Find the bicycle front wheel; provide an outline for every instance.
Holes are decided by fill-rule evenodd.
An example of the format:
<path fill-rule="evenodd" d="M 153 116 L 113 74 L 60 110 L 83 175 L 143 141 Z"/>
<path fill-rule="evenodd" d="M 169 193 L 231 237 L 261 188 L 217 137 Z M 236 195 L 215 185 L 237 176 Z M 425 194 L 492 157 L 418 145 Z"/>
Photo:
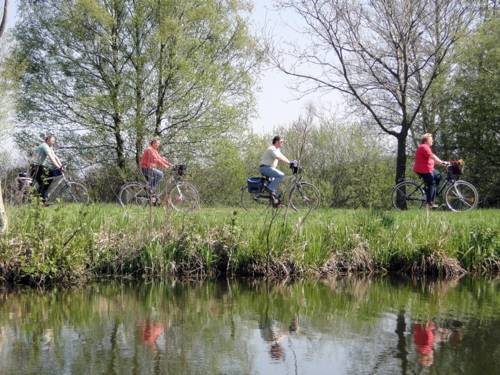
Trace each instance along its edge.
<path fill-rule="evenodd" d="M 290 207 L 296 211 L 300 209 L 315 209 L 319 206 L 320 200 L 320 195 L 319 191 L 315 186 L 310 183 L 304 182 L 299 182 L 294 186 L 290 192 L 289 199 L 289 203 Z"/>
<path fill-rule="evenodd" d="M 462 180 L 458 180 L 453 183 L 445 192 L 445 201 L 448 208 L 453 211 L 464 211 L 471 210 L 477 207 L 478 201 L 478 193 L 475 187 L 470 183 Z"/>
<path fill-rule="evenodd" d="M 90 199 L 86 187 L 82 184 L 75 182 L 68 182 L 67 184 L 61 192 L 60 197 L 61 201 L 71 203 L 89 203 Z"/>
<path fill-rule="evenodd" d="M 129 205 L 147 206 L 150 202 L 150 197 L 144 185 L 139 183 L 128 183 L 122 187 L 118 195 L 119 202 L 122 207 L 131 206 Z"/>
<path fill-rule="evenodd" d="M 425 201 L 425 194 L 423 189 L 416 182 L 412 181 L 402 181 L 395 186 L 392 193 L 392 201 L 394 208 L 399 210 L 403 210 L 415 208 L 421 208 Z"/>
<path fill-rule="evenodd" d="M 177 211 L 190 211 L 199 208 L 200 203 L 199 196 L 197 189 L 191 184 L 187 182 L 180 182 L 175 185 L 170 191 L 168 196 L 168 200 L 171 206 Z"/>

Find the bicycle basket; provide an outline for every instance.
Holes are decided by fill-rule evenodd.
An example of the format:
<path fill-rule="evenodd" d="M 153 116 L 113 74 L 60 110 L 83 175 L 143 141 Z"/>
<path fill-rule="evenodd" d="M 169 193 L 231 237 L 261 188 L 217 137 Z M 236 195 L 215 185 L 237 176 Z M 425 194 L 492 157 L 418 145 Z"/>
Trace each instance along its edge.
<path fill-rule="evenodd" d="M 23 188 L 31 185 L 33 181 L 31 177 L 29 177 L 28 173 L 24 172 L 20 173 L 19 173 L 15 180 L 16 180 L 18 190 L 22 190 Z"/>
<path fill-rule="evenodd" d="M 251 177 L 247 179 L 247 184 L 248 192 L 253 193 L 260 193 L 263 191 L 264 187 L 264 179 L 260 177 Z"/>
<path fill-rule="evenodd" d="M 174 166 L 174 170 L 175 170 L 178 176 L 183 176 L 185 174 L 186 170 L 186 166 L 182 164 L 179 164 Z"/>
<path fill-rule="evenodd" d="M 450 165 L 448 166 L 448 170 L 450 174 L 455 175 L 461 175 L 463 172 L 464 163 L 462 159 L 458 160 L 454 160 L 450 161 Z"/>

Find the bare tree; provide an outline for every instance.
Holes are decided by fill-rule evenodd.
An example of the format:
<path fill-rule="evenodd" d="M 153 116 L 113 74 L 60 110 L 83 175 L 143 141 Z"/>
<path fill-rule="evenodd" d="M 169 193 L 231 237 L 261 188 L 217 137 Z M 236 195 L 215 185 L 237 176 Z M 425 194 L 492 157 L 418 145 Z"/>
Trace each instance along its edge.
<path fill-rule="evenodd" d="M 1 184 L 1 180 L 0 182 L 0 234 L 5 232 L 7 231 L 8 223 L 6 212 L 4 207 L 2 191 Z M 6 26 L 7 15 L 8 5 L 8 0 L 4 0 L 3 14 L 0 23 L 0 40 L 1 40 L 5 30 Z"/>
<path fill-rule="evenodd" d="M 441 66 L 450 49 L 470 23 L 473 15 L 470 1 L 452 0 L 284 0 L 279 2 L 280 8 L 294 11 L 306 23 L 305 33 L 311 42 L 305 50 L 293 49 L 287 52 L 295 61 L 291 67 L 283 63 L 283 55 L 274 55 L 273 60 L 281 70 L 287 74 L 300 78 L 306 93 L 321 90 L 335 90 L 347 95 L 355 105 L 361 107 L 363 115 L 368 124 L 377 126 L 384 132 L 396 138 L 397 142 L 396 181 L 405 176 L 407 137 L 416 120 L 431 85 L 439 74 Z"/>

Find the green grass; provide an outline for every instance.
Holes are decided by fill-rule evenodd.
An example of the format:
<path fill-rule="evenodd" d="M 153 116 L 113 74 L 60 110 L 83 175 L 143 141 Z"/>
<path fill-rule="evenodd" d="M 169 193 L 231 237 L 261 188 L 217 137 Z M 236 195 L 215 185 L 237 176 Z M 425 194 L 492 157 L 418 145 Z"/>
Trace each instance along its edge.
<path fill-rule="evenodd" d="M 465 272 L 498 272 L 500 268 L 500 210 L 478 210 L 465 213 L 414 211 L 403 212 L 362 209 L 356 210 L 324 209 L 312 212 L 303 223 L 303 214 L 282 210 L 274 217 L 275 210 L 260 210 L 247 212 L 236 208 L 205 208 L 193 213 L 184 214 L 158 208 L 147 209 L 137 208 L 124 210 L 117 205 L 57 206 L 46 208 L 35 206 L 9 208 L 10 230 L 8 235 L 0 239 L 0 278 L 10 283 L 42 284 L 83 282 L 105 276 L 127 276 L 135 278 L 167 277 L 171 275 L 194 278 L 233 276 L 299 277 L 308 275 L 323 276 L 337 272 L 428 274 L 448 277 Z"/>

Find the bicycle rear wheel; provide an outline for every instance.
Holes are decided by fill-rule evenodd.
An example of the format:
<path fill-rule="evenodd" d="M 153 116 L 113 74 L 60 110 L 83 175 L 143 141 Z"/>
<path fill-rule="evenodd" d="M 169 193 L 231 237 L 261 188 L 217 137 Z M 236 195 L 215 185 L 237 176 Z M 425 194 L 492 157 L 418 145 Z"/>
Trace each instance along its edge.
<path fill-rule="evenodd" d="M 392 201 L 394 208 L 399 210 L 403 210 L 415 208 L 421 208 L 425 202 L 425 195 L 424 191 L 420 186 L 420 185 L 413 181 L 402 181 L 395 186 L 392 193 Z"/>
<path fill-rule="evenodd" d="M 448 208 L 453 211 L 465 211 L 473 209 L 477 207 L 478 201 L 478 193 L 475 187 L 470 183 L 462 180 L 458 180 L 453 183 L 445 192 L 445 201 Z"/>
<path fill-rule="evenodd" d="M 200 203 L 199 196 L 197 189 L 191 184 L 187 182 L 180 182 L 175 185 L 170 191 L 168 196 L 168 200 L 171 206 L 177 211 L 190 211 L 199 208 Z"/>
<path fill-rule="evenodd" d="M 90 199 L 86 187 L 82 184 L 75 182 L 68 182 L 61 191 L 59 197 L 61 201 L 71 203 L 89 203 Z"/>
<path fill-rule="evenodd" d="M 150 196 L 147 191 L 144 185 L 140 183 L 128 183 L 121 188 L 118 197 L 121 206 L 124 207 L 132 205 L 147 206 L 150 202 Z"/>
<path fill-rule="evenodd" d="M 11 206 L 15 206 L 25 204 L 30 202 L 30 190 L 26 189 L 27 190 L 16 190 L 10 189 L 5 192 L 5 195 L 4 199 L 5 205 Z"/>
<path fill-rule="evenodd" d="M 313 184 L 305 182 L 299 182 L 294 186 L 290 192 L 289 199 L 289 206 L 296 211 L 303 209 L 308 209 L 310 210 L 315 209 L 319 206 L 320 200 L 320 195 L 319 191 Z"/>

